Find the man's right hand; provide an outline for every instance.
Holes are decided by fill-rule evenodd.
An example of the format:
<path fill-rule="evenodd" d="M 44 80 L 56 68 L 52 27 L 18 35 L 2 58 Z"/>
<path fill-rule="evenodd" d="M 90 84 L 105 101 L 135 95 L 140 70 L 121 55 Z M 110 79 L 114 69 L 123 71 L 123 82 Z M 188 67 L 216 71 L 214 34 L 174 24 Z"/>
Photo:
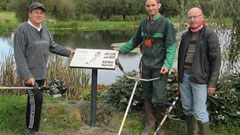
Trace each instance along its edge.
<path fill-rule="evenodd" d="M 24 82 L 28 85 L 33 86 L 34 86 L 35 82 L 35 79 L 32 77 L 28 79 Z"/>
<path fill-rule="evenodd" d="M 114 50 L 119 52 L 119 56 L 121 53 L 120 48 L 114 48 Z"/>

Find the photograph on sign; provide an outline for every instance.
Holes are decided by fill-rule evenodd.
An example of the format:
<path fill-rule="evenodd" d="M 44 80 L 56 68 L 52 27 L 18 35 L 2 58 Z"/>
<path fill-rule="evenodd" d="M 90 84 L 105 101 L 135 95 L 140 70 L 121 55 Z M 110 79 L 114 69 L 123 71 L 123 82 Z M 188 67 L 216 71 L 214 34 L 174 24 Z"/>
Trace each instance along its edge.
<path fill-rule="evenodd" d="M 108 69 L 115 69 L 115 60 L 117 59 L 118 55 L 118 51 L 112 50 L 94 49 L 76 49 L 75 53 L 72 60 L 70 64 L 70 67 L 90 68 Z"/>

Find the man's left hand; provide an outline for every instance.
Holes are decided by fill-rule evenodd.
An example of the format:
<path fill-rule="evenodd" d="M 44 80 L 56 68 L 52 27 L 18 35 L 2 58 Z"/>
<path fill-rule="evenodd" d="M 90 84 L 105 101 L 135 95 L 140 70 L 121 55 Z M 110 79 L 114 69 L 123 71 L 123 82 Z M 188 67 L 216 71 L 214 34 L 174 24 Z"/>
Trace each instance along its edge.
<path fill-rule="evenodd" d="M 164 74 L 168 73 L 168 68 L 164 67 L 162 67 L 160 73 L 160 74 Z"/>
<path fill-rule="evenodd" d="M 208 94 L 210 94 L 215 93 L 213 92 L 217 89 L 216 88 L 208 87 L 207 91 L 208 89 Z"/>
<path fill-rule="evenodd" d="M 75 50 L 71 50 L 71 54 L 70 52 L 69 58 L 73 58 L 74 54 L 75 54 Z"/>

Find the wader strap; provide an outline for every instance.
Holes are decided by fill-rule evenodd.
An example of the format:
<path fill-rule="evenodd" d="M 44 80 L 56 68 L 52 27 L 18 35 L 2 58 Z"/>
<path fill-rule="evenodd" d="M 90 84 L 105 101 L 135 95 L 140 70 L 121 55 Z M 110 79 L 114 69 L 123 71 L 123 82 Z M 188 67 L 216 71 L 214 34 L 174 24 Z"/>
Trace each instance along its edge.
<path fill-rule="evenodd" d="M 146 20 L 144 27 L 144 33 L 149 33 L 151 38 L 157 31 L 159 27 L 165 18 L 166 17 L 161 16 L 156 22 L 150 31 L 150 33 L 147 29 L 147 23 L 148 23 Z"/>

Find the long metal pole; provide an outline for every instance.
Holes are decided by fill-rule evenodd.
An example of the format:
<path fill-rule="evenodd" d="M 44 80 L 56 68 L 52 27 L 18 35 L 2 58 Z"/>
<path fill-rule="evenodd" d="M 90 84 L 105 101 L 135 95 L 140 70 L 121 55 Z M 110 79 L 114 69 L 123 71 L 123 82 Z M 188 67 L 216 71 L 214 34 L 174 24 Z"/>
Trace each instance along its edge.
<path fill-rule="evenodd" d="M 122 121 L 121 126 L 119 130 L 118 135 L 121 135 L 121 131 L 122 131 L 126 118 L 128 114 L 129 109 L 132 102 L 132 100 L 133 98 L 137 87 L 138 81 L 136 81 L 135 84 L 134 88 L 131 95 L 127 108 L 125 112 L 124 117 Z"/>
<path fill-rule="evenodd" d="M 97 102 L 97 69 L 92 69 L 92 83 L 91 92 L 92 90 L 91 95 L 91 121 L 90 126 L 96 126 L 96 118 Z"/>
<path fill-rule="evenodd" d="M 0 90 L 21 90 L 34 89 L 34 87 L 0 87 Z"/>
<path fill-rule="evenodd" d="M 154 134 L 155 135 L 157 135 L 159 130 L 160 130 L 166 120 L 168 116 L 169 115 L 170 115 L 171 110 L 172 110 L 176 103 L 179 97 L 177 96 L 175 99 L 175 100 L 172 104 L 168 110 L 166 114 L 162 120 Z"/>

